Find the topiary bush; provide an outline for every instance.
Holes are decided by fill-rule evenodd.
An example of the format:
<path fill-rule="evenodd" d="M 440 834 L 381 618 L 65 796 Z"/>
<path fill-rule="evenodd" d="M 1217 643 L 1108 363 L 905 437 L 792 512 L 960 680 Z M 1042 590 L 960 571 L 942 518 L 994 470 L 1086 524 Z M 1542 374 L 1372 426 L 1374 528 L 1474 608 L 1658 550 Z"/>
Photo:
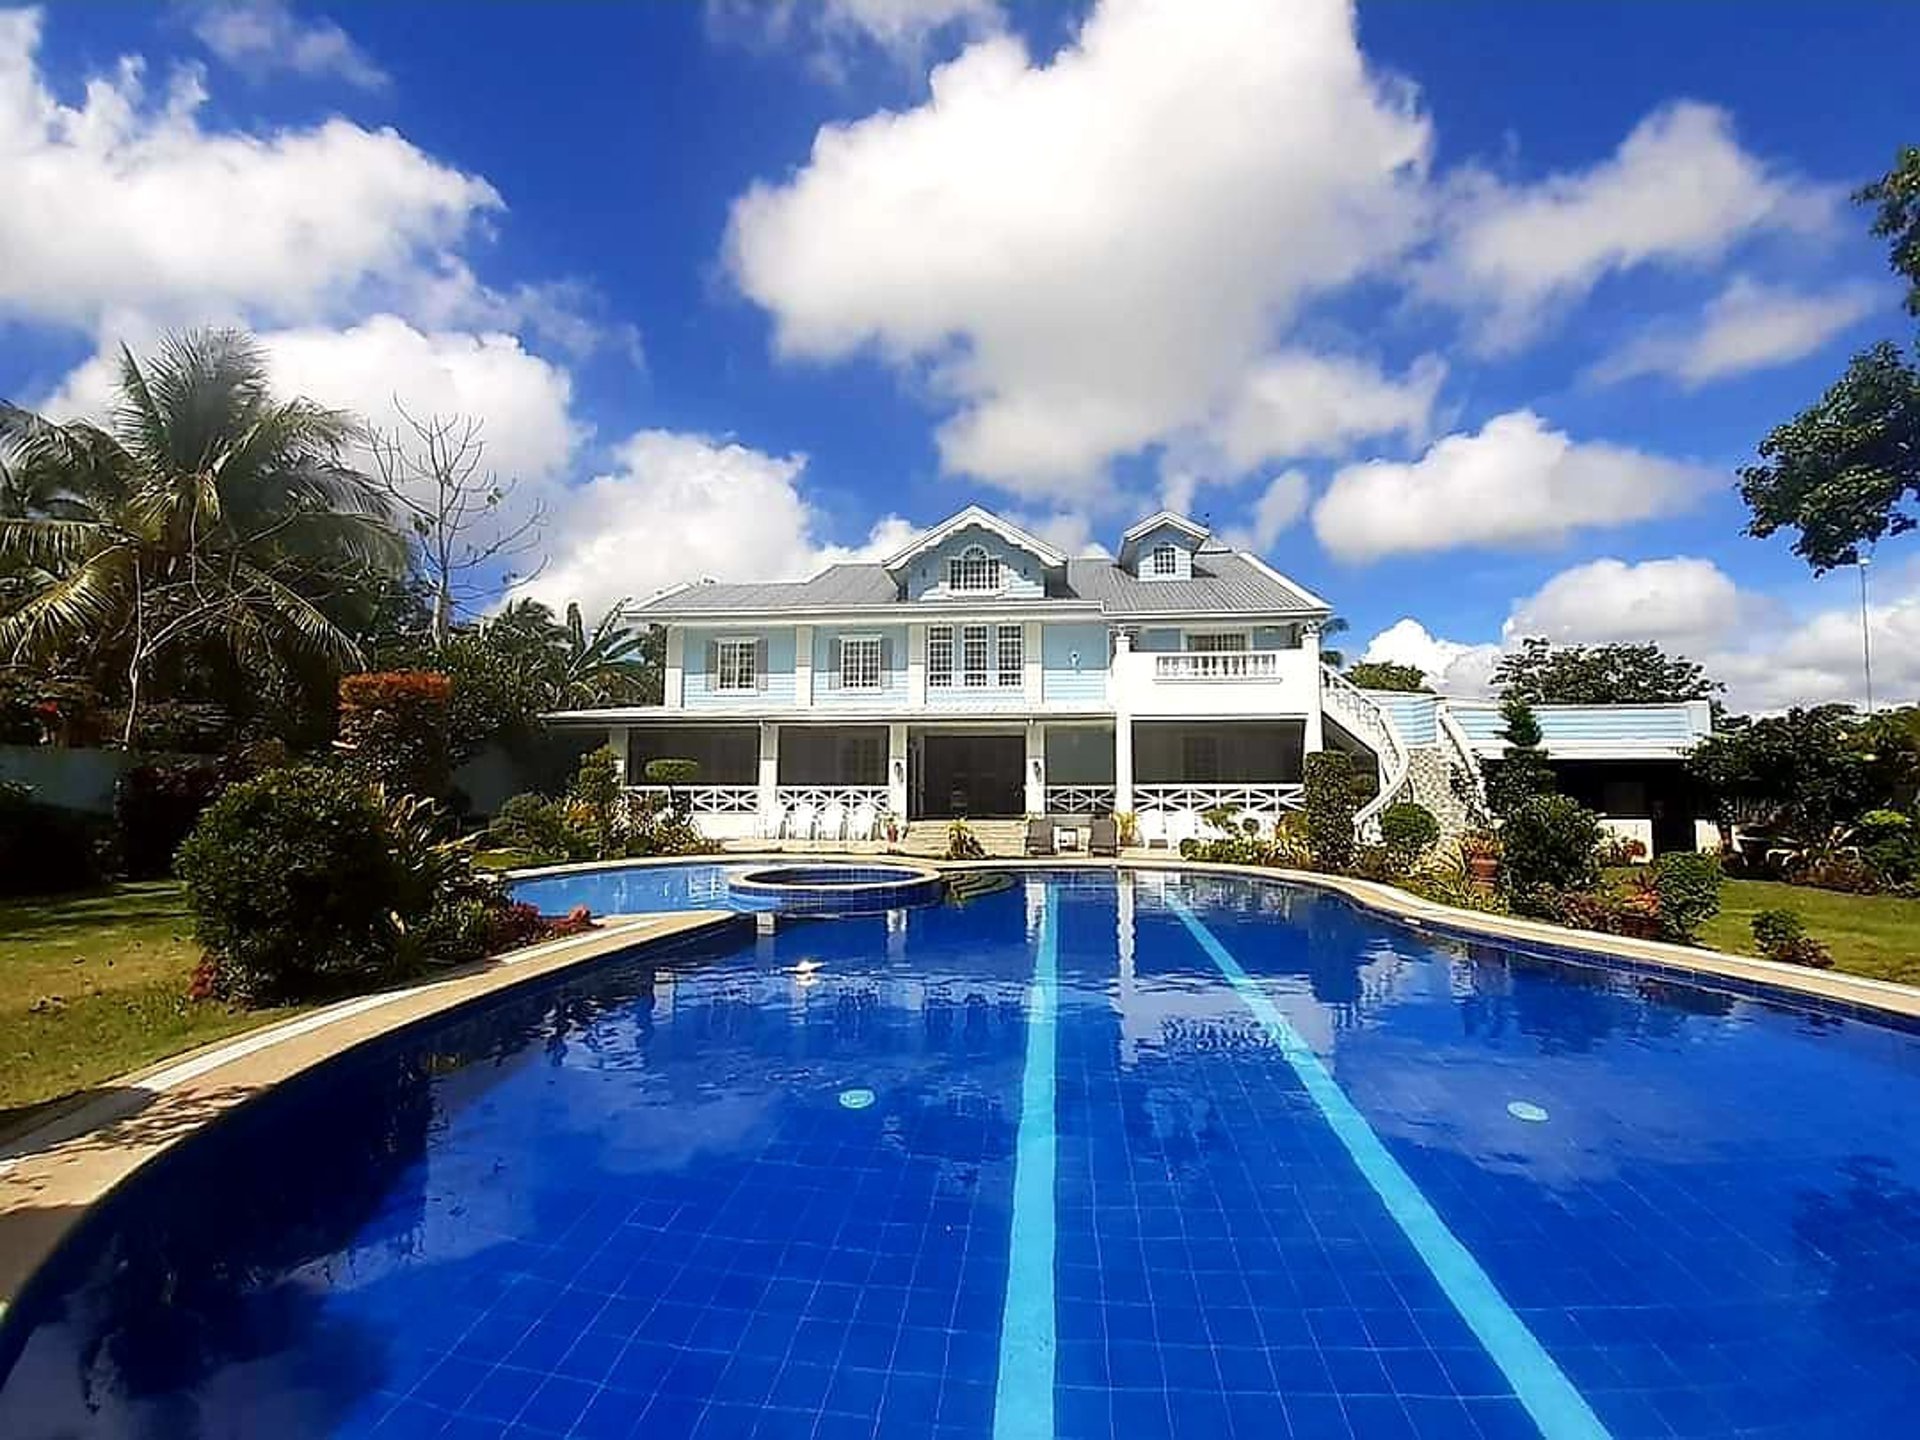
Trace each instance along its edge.
<path fill-rule="evenodd" d="M 1356 851 L 1355 817 L 1362 801 L 1360 783 L 1349 757 L 1339 751 L 1317 751 L 1305 756 L 1303 771 L 1307 845 L 1315 864 L 1324 869 L 1337 872 L 1350 868 Z"/>
<path fill-rule="evenodd" d="M 1701 926 L 1719 912 L 1722 877 L 1719 861 L 1713 855 L 1678 850 L 1656 857 L 1649 869 L 1649 882 L 1658 897 L 1661 938 L 1686 943 L 1693 942 Z"/>
<path fill-rule="evenodd" d="M 376 982 L 395 971 L 398 953 L 394 918 L 404 903 L 403 878 L 391 846 L 386 814 L 376 794 L 359 778 L 342 770 L 302 767 L 272 771 L 232 787 L 208 808 L 179 851 L 177 864 L 195 919 L 195 935 L 208 952 L 214 993 L 247 1004 L 326 994 Z"/>
<path fill-rule="evenodd" d="M 0 895 L 49 894 L 89 888 L 101 883 L 103 878 L 95 843 L 95 828 L 79 813 L 37 803 L 29 787 L 0 780 Z"/>
<path fill-rule="evenodd" d="M 1598 816 L 1568 797 L 1556 794 L 1534 794 L 1516 805 L 1501 828 L 1502 866 L 1501 878 L 1514 909 L 1550 916 L 1558 912 L 1558 891 L 1593 891 L 1600 881 L 1597 852 L 1603 830 Z"/>
<path fill-rule="evenodd" d="M 1430 810 L 1416 802 L 1402 801 L 1387 807 L 1379 816 L 1382 843 L 1389 864 L 1403 870 L 1411 868 L 1440 840 L 1440 826 L 1438 820 Z"/>
<path fill-rule="evenodd" d="M 389 793 L 418 795 L 438 799 L 446 797 L 451 789 L 450 722 L 451 681 L 445 675 L 423 671 L 352 674 L 340 680 L 340 741 L 347 752 L 349 768 L 366 780 L 383 786 Z"/>
<path fill-rule="evenodd" d="M 1826 945 L 1807 934 L 1801 917 L 1793 910 L 1781 908 L 1760 911 L 1753 916 L 1750 924 L 1756 947 L 1761 955 L 1768 960 L 1817 968 L 1830 968 L 1834 962 Z"/>

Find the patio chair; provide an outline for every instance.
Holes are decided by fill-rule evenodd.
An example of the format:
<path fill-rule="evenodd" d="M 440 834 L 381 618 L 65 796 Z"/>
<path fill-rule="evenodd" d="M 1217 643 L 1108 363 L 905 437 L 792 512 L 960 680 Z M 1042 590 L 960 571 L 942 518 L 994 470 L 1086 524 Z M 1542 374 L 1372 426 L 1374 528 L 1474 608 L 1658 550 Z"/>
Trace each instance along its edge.
<path fill-rule="evenodd" d="M 1096 817 L 1090 823 L 1088 830 L 1087 848 L 1090 855 L 1098 857 L 1116 858 L 1119 852 L 1118 823 L 1110 817 Z"/>
<path fill-rule="evenodd" d="M 1053 821 L 1043 817 L 1029 819 L 1024 852 L 1029 856 L 1052 856 L 1056 853 Z"/>
<path fill-rule="evenodd" d="M 877 827 L 877 810 L 871 801 L 861 801 L 852 808 L 846 838 L 851 841 L 868 841 L 874 838 Z"/>
<path fill-rule="evenodd" d="M 1142 843 L 1149 849 L 1168 849 L 1167 815 L 1159 811 L 1144 811 L 1139 816 L 1139 832 Z"/>
<path fill-rule="evenodd" d="M 817 838 L 824 840 L 835 841 L 842 839 L 846 826 L 847 813 L 845 805 L 839 801 L 830 801 L 822 808 L 816 833 Z"/>
<path fill-rule="evenodd" d="M 791 811 L 789 807 L 777 803 L 771 820 L 764 829 L 764 838 L 774 840 L 780 839 L 785 832 Z"/>
<path fill-rule="evenodd" d="M 813 837 L 815 824 L 815 806 L 810 802 L 801 802 L 796 804 L 788 812 L 785 839 L 809 840 Z"/>

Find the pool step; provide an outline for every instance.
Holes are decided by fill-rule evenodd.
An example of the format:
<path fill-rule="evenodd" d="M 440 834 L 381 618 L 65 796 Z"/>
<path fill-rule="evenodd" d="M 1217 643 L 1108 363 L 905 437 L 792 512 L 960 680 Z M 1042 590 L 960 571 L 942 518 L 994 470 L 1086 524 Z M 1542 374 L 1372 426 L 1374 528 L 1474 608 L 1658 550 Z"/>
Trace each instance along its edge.
<path fill-rule="evenodd" d="M 989 857 L 1017 857 L 1024 853 L 1026 826 L 1024 820 L 969 820 L 969 827 Z M 909 825 L 901 841 L 901 852 L 908 855 L 939 858 L 947 854 L 949 821 L 944 820 L 918 820 Z"/>

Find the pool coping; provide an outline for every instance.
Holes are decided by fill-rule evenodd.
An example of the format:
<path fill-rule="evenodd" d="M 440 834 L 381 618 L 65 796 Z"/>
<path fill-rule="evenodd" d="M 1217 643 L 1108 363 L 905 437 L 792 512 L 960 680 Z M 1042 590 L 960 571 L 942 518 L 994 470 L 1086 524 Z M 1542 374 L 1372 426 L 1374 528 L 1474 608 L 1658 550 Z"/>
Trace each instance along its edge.
<path fill-rule="evenodd" d="M 615 954 L 666 947 L 677 941 L 753 927 L 753 916 L 731 911 L 698 910 L 642 916 L 607 917 L 592 931 L 527 947 L 414 984 L 346 999 L 156 1063 L 96 1087 L 103 1092 L 0 1145 L 0 1325 L 38 1272 L 89 1213 L 160 1155 L 284 1081 L 438 1016 Z"/>

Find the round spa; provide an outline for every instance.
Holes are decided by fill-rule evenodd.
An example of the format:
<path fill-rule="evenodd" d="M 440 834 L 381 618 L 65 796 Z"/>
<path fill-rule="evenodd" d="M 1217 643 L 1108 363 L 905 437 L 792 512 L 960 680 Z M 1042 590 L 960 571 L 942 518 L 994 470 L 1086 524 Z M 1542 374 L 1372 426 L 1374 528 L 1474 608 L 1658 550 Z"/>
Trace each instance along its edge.
<path fill-rule="evenodd" d="M 933 869 L 906 865 L 860 865 L 788 863 L 751 869 L 728 877 L 729 896 L 750 908 L 788 914 L 844 915 L 875 912 L 932 903 L 940 899 L 946 886 L 943 876 Z"/>

